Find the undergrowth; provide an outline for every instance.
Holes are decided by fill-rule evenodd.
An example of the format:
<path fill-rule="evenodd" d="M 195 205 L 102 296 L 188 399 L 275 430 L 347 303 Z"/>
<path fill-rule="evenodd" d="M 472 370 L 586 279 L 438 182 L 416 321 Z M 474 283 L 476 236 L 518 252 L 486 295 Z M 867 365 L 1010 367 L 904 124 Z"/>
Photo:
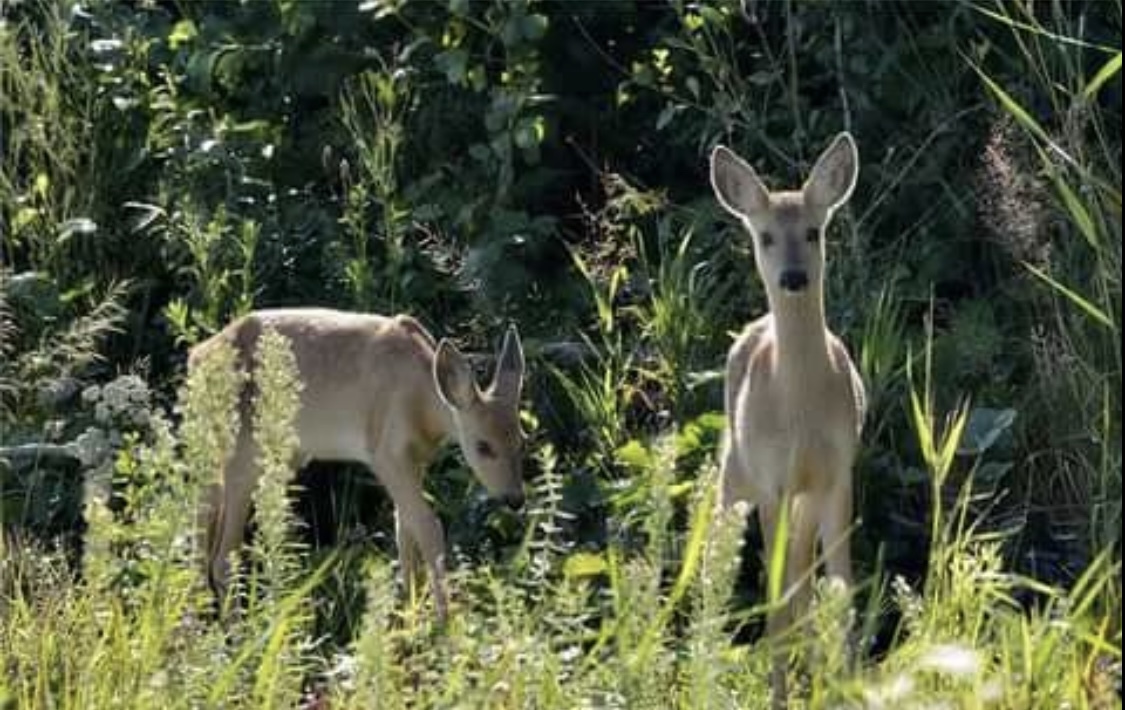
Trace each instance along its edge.
<path fill-rule="evenodd" d="M 670 3 L 668 8 L 621 2 L 618 13 L 532 0 L 367 3 L 0 3 L 0 708 L 766 708 L 771 649 L 753 637 L 773 599 L 745 510 L 715 511 L 713 458 L 723 424 L 718 394 L 727 337 L 765 306 L 745 247 L 717 217 L 704 178 L 706 150 L 721 140 L 759 157 L 771 181 L 798 174 L 815 143 L 843 127 L 856 133 L 863 162 L 857 198 L 829 237 L 828 317 L 858 363 L 871 398 L 857 473 L 856 589 L 818 583 L 809 615 L 786 639 L 795 708 L 1109 708 L 1121 706 L 1121 388 L 1120 3 Z M 216 473 L 234 445 L 243 379 L 230 348 L 217 347 L 182 381 L 182 350 L 254 306 L 315 302 L 362 309 L 411 310 L 453 337 L 481 338 L 500 318 L 517 319 L 529 345 L 533 479 L 522 529 L 500 520 L 474 496 L 466 467 L 444 456 L 432 491 L 451 527 L 451 619 L 439 627 L 429 604 L 403 601 L 386 538 L 363 532 L 363 544 L 316 549 L 289 505 L 299 381 L 285 339 L 264 335 L 250 416 L 262 440 L 252 542 L 233 557 L 231 593 L 217 601 L 203 582 L 201 544 Z"/>
<path fill-rule="evenodd" d="M 313 585 L 324 570 L 309 570 L 288 540 L 293 530 L 284 496 L 286 470 L 295 392 L 292 364 L 284 338 L 263 336 L 255 408 L 277 417 L 256 420 L 263 434 L 257 539 L 220 623 L 199 575 L 192 501 L 206 488 L 201 476 L 233 442 L 229 433 L 236 386 L 231 350 L 221 347 L 191 376 L 183 395 L 182 448 L 167 421 L 156 425 L 151 443 L 135 443 L 118 456 L 113 475 L 125 481 L 126 506 L 112 511 L 98 490 L 89 491 L 86 563 L 78 580 L 59 558 L 31 547 L 9 549 L 2 568 L 4 692 L 19 707 L 294 707 L 314 699 L 331 707 L 693 707 L 764 707 L 766 646 L 734 644 L 728 628 L 743 612 L 731 607 L 730 592 L 742 547 L 745 511 L 739 508 L 714 517 L 714 469 L 701 469 L 683 503 L 688 520 L 685 534 L 676 534 L 672 481 L 678 453 L 672 438 L 654 443 L 649 463 L 644 546 L 636 552 L 614 543 L 602 553 L 574 553 L 558 545 L 556 531 L 566 509 L 553 493 L 551 452 L 540 452 L 545 483 L 533 493 L 534 526 L 523 543 L 522 563 L 459 569 L 454 572 L 455 612 L 447 626 L 435 626 L 430 607 L 405 607 L 397 597 L 389 561 L 377 553 L 366 560 L 366 612 L 350 646 L 329 649 L 309 625 Z M 1005 570 L 997 539 L 976 530 L 963 499 L 957 506 L 934 510 L 935 535 L 928 576 L 920 589 L 896 579 L 884 604 L 903 616 L 895 645 L 885 656 L 849 663 L 844 652 L 852 615 L 885 613 L 879 607 L 855 613 L 847 590 L 820 584 L 808 634 L 793 641 L 804 705 L 811 707 L 1063 707 L 1111 707 L 1120 667 L 1120 628 L 1114 617 L 1121 564 L 1102 554 L 1070 590 L 1052 588 Z M 965 423 L 964 407 L 940 418 L 928 405 L 926 393 L 916 396 L 915 425 L 935 487 L 941 484 Z M 1030 612 L 1014 600 L 1027 589 L 1042 597 Z"/>

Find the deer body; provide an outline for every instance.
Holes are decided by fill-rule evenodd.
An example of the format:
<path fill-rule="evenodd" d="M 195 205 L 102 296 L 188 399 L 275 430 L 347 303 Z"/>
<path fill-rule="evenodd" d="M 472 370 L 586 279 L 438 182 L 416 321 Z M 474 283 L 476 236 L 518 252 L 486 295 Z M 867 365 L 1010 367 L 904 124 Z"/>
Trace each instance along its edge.
<path fill-rule="evenodd" d="M 817 541 L 822 545 L 827 573 L 850 585 L 853 576 L 847 537 L 852 520 L 852 468 L 859 445 L 865 406 L 864 385 L 844 345 L 825 325 L 823 286 L 825 254 L 823 236 L 835 210 L 851 196 L 858 168 L 858 157 L 851 136 L 842 133 L 822 155 L 801 190 L 770 193 L 750 166 L 721 145 L 711 155 L 712 186 L 722 206 L 738 218 L 753 238 L 756 264 L 766 289 L 770 312 L 747 326 L 730 351 L 727 362 L 725 404 L 727 427 L 721 458 L 719 504 L 725 508 L 741 501 L 757 507 L 768 559 L 772 558 L 781 506 L 790 505 L 784 584 L 791 604 L 771 612 L 766 625 L 775 650 L 771 682 L 774 707 L 785 706 L 786 655 L 780 651 L 779 635 L 807 603 Z"/>
<path fill-rule="evenodd" d="M 299 465 L 314 459 L 352 461 L 366 464 L 387 491 L 395 506 L 397 543 L 404 581 L 409 591 L 419 575 L 419 553 L 429 571 L 437 615 L 444 619 L 447 605 L 444 584 L 445 539 L 441 524 L 423 494 L 423 477 L 442 441 L 457 439 L 471 467 L 490 493 L 517 507 L 523 504 L 521 453 L 523 438 L 519 425 L 518 404 L 524 364 L 518 336 L 513 327 L 507 332 L 493 383 L 487 391 L 479 391 L 468 360 L 448 342 L 437 343 L 417 321 L 408 316 L 387 317 L 313 308 L 259 310 L 235 321 L 192 351 L 188 365 L 204 355 L 214 341 L 225 340 L 235 348 L 241 368 L 252 375 L 255 346 L 264 328 L 272 328 L 289 339 L 303 386 L 296 426 Z M 211 502 L 206 548 L 209 580 L 223 594 L 229 578 L 229 554 L 241 544 L 257 479 L 256 450 L 250 425 L 250 390 L 247 386 L 240 401 L 241 430 Z"/>

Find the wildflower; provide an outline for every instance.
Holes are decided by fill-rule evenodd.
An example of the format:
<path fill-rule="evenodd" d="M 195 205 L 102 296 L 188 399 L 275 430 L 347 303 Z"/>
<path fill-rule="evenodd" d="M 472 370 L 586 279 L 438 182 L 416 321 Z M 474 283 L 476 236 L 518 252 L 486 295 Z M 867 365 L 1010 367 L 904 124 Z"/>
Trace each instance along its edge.
<path fill-rule="evenodd" d="M 932 671 L 953 677 L 971 677 L 979 674 L 982 669 L 982 660 L 979 653 L 973 649 L 963 645 L 955 644 L 940 644 L 932 647 L 919 659 L 918 664 L 919 668 Z"/>

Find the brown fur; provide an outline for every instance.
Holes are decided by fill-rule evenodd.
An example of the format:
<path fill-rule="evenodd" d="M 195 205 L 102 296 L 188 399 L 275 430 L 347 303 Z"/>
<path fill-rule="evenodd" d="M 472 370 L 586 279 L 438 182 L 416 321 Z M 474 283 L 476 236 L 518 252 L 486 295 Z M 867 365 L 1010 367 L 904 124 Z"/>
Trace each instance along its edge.
<path fill-rule="evenodd" d="M 521 451 L 523 438 L 518 428 L 519 383 L 523 372 L 522 352 L 514 328 L 506 335 L 500 366 L 489 392 L 480 392 L 465 357 L 448 342 L 437 343 L 418 321 L 406 315 L 387 317 L 314 308 L 259 310 L 236 320 L 190 353 L 189 368 L 221 339 L 236 348 L 239 365 L 251 374 L 240 404 L 242 423 L 236 445 L 213 495 L 207 527 L 208 575 L 220 594 L 228 585 L 228 554 L 241 544 L 257 475 L 253 437 L 249 431 L 255 346 L 264 329 L 270 327 L 289 339 L 303 387 L 296 427 L 299 441 L 299 464 L 312 459 L 347 460 L 366 464 L 389 492 L 396 508 L 396 532 L 404 579 L 409 590 L 419 573 L 418 553 L 429 568 L 438 617 L 445 617 L 444 563 L 445 543 L 441 525 L 423 494 L 424 473 L 443 439 L 457 438 L 472 468 L 492 494 L 522 501 Z M 461 394 L 455 405 L 443 391 L 443 384 L 455 381 L 461 385 Z M 488 445 L 494 456 L 481 456 L 476 449 Z"/>
<path fill-rule="evenodd" d="M 725 406 L 728 427 L 721 456 L 719 505 L 726 507 L 741 501 L 757 506 L 768 559 L 772 557 L 781 505 L 790 504 L 784 587 L 791 603 L 769 614 L 768 631 L 776 650 L 771 678 L 774 708 L 786 703 L 786 654 L 781 650 L 779 636 L 807 603 L 817 540 L 821 542 L 829 574 L 851 584 L 852 572 L 847 537 L 852 520 L 852 467 L 859 445 L 865 406 L 863 384 L 843 343 L 826 326 L 823 307 L 824 233 L 834 211 L 850 197 L 859 161 L 851 137 L 842 134 L 822 155 L 802 190 L 770 193 L 750 166 L 725 148 L 717 147 L 712 155 L 712 185 L 721 204 L 741 221 L 754 240 L 756 263 L 770 302 L 770 313 L 752 322 L 735 342 L 727 359 Z"/>

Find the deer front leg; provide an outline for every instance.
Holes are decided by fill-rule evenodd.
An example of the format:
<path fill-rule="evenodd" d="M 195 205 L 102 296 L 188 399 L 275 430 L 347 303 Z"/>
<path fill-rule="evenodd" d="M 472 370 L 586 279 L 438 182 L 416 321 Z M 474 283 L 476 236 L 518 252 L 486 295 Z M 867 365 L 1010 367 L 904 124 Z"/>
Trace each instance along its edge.
<path fill-rule="evenodd" d="M 770 578 L 775 572 L 781 576 L 780 595 L 776 606 L 770 609 L 767 616 L 767 633 L 771 649 L 772 662 L 771 675 L 771 705 L 775 710 L 787 707 L 788 689 L 787 681 L 790 652 L 788 637 L 793 637 L 793 626 L 807 610 L 815 548 L 816 519 L 808 508 L 810 501 L 789 494 L 779 500 L 759 507 L 759 521 L 765 546 L 767 581 L 769 585 L 777 584 Z M 781 506 L 788 506 L 787 541 L 782 556 L 782 570 L 772 570 L 775 551 L 781 542 L 778 528 Z"/>
<path fill-rule="evenodd" d="M 825 556 L 825 565 L 828 576 L 838 578 L 850 588 L 853 578 L 849 534 L 853 519 L 852 483 L 850 467 L 844 467 L 834 479 L 836 483 L 823 502 L 823 516 L 820 527 L 820 537 Z"/>
<path fill-rule="evenodd" d="M 791 624 L 800 624 L 808 612 L 812 595 L 818 525 L 816 501 L 808 495 L 796 496 L 790 501 L 789 546 L 786 569 L 786 590 L 790 596 Z"/>
<path fill-rule="evenodd" d="M 444 534 L 440 521 L 424 497 L 421 478 L 414 475 L 414 466 L 402 461 L 387 458 L 375 467 L 395 504 L 396 527 L 402 530 L 398 537 L 401 545 L 399 553 L 404 569 L 404 575 L 409 576 L 407 566 L 416 564 L 410 560 L 410 538 L 415 543 L 429 571 L 436 612 L 439 621 L 444 622 L 447 617 L 447 598 L 445 590 L 445 543 Z"/>
<path fill-rule="evenodd" d="M 820 539 L 825 558 L 825 568 L 829 579 L 839 579 L 849 591 L 853 582 L 853 571 L 850 550 L 850 528 L 853 523 L 853 509 L 852 482 L 850 466 L 841 468 L 835 479 L 836 484 L 823 502 L 823 517 L 820 528 Z M 845 658 L 849 667 L 855 663 L 861 642 L 856 627 L 847 630 L 845 645 Z"/>
<path fill-rule="evenodd" d="M 788 624 L 788 605 L 780 599 L 769 601 L 778 603 L 768 609 L 766 622 L 767 630 L 767 637 L 771 653 L 771 673 L 770 677 L 771 695 L 771 707 L 775 710 L 781 710 L 787 706 L 787 676 L 788 656 L 781 638 L 782 633 Z M 773 579 L 772 561 L 777 540 L 777 528 L 780 505 L 784 503 L 784 499 L 780 502 L 761 503 L 758 508 L 759 524 L 764 544 L 764 549 L 767 590 L 774 584 Z M 780 578 L 785 579 L 785 573 L 782 569 Z"/>
<path fill-rule="evenodd" d="M 736 502 L 741 499 L 742 492 L 740 482 L 743 474 L 734 444 L 727 435 L 724 439 L 720 458 L 719 487 L 717 499 L 717 506 L 719 510 L 725 510 L 729 508 Z"/>

